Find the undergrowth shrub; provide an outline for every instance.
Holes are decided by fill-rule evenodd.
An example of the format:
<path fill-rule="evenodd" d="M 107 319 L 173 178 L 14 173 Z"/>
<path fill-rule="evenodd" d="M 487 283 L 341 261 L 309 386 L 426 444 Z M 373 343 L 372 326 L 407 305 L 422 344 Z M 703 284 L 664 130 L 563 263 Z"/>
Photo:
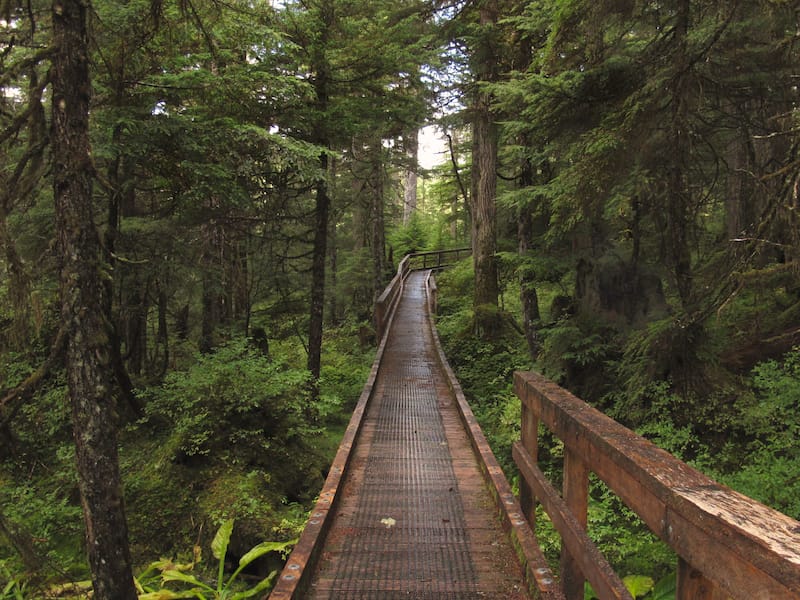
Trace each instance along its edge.
<path fill-rule="evenodd" d="M 294 441 L 318 433 L 317 417 L 320 409 L 310 405 L 307 392 L 309 374 L 303 369 L 291 368 L 279 358 L 271 358 L 250 347 L 244 338 L 230 342 L 212 354 L 199 356 L 196 362 L 187 371 L 170 373 L 160 387 L 152 388 L 145 393 L 147 419 L 154 424 L 161 422 L 168 424 L 172 433 L 169 442 L 176 459 L 183 460 L 213 454 L 217 458 L 256 464 L 267 464 L 273 460 L 286 457 Z"/>
<path fill-rule="evenodd" d="M 252 347 L 245 339 L 235 339 L 208 355 L 198 355 L 194 364 L 184 371 L 170 373 L 162 385 L 141 392 L 146 402 L 145 417 L 126 432 L 127 451 L 121 456 L 127 496 L 131 504 L 131 538 L 138 557 L 149 551 L 163 552 L 188 543 L 190 534 L 208 536 L 213 527 L 227 519 L 236 518 L 239 524 L 232 548 L 247 548 L 264 539 L 293 537 L 304 518 L 293 506 L 311 501 L 320 488 L 333 450 L 325 445 L 323 419 L 338 408 L 339 400 L 333 393 L 323 393 L 319 402 L 311 404 L 307 370 L 294 368 L 277 346 L 269 356 Z"/>
<path fill-rule="evenodd" d="M 462 261 L 457 266 L 442 273 L 437 279 L 441 291 L 439 304 L 440 314 L 437 320 L 437 328 L 443 344 L 444 351 L 479 422 L 502 467 L 511 480 L 516 480 L 516 468 L 511 457 L 511 445 L 519 436 L 521 404 L 513 392 L 513 371 L 531 368 L 524 341 L 519 334 L 510 327 L 505 327 L 490 339 L 482 339 L 474 335 L 474 312 L 471 303 L 472 278 L 473 274 L 471 261 Z M 510 317 L 501 313 L 504 320 Z"/>
<path fill-rule="evenodd" d="M 783 512 L 796 519 L 800 519 L 800 446 L 796 443 L 800 436 L 800 413 L 797 408 L 800 404 L 800 348 L 795 348 L 778 360 L 769 360 L 756 365 L 751 374 L 753 393 L 741 410 L 743 423 L 748 434 L 743 448 L 725 449 L 731 455 L 735 450 L 736 468 L 725 469 L 732 461 L 723 465 L 723 471 L 717 474 L 718 478 L 735 489 Z"/>

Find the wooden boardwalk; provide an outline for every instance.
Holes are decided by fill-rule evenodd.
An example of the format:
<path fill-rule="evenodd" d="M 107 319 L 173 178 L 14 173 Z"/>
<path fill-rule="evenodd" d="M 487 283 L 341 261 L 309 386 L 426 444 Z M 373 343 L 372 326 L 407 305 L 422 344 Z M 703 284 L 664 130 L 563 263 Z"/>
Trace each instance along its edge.
<path fill-rule="evenodd" d="M 269 599 L 506 599 L 583 600 L 586 580 L 603 600 L 634 600 L 624 583 L 587 535 L 590 473 L 600 479 L 676 553 L 675 597 L 681 600 L 800 600 L 800 522 L 720 485 L 536 373 L 515 373 L 515 390 L 522 403 L 521 440 L 514 445 L 514 458 L 521 473 L 522 508 L 513 494 L 478 425 L 443 354 L 428 311 L 427 271 L 411 271 L 410 259 L 433 259 L 438 265 L 447 257 L 435 252 L 404 257 L 393 280 L 376 303 L 376 324 L 383 335 L 373 367 L 311 516 Z M 561 538 L 560 581 L 556 581 L 540 550 L 526 516 L 531 516 L 534 499 L 541 504 Z M 539 426 L 547 427 L 565 445 L 561 491 L 554 489 L 537 465 Z"/>
<path fill-rule="evenodd" d="M 351 445 L 346 438 L 342 445 L 351 447 L 346 467 L 335 489 L 336 501 L 330 511 L 324 510 L 334 494 L 324 491 L 310 522 L 321 529 L 305 533 L 316 540 L 301 540 L 277 583 L 271 598 L 348 599 L 516 599 L 529 598 L 528 588 L 519 559 L 520 534 L 514 537 L 514 527 L 523 527 L 522 545 L 530 545 L 532 537 L 509 490 L 486 485 L 492 477 L 505 479 L 496 464 L 489 467 L 490 477 L 474 440 L 440 362 L 428 315 L 425 289 L 426 271 L 409 274 L 374 377 L 374 383 L 358 432 Z M 516 525 L 509 525 L 497 500 L 504 499 Z M 552 575 L 540 565 L 537 577 L 546 583 Z M 486 445 L 480 434 L 479 445 Z"/>

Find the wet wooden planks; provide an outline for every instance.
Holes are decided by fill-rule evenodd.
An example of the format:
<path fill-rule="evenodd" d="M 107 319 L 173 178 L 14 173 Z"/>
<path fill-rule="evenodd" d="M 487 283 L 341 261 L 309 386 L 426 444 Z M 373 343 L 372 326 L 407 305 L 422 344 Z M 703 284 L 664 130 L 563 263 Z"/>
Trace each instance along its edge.
<path fill-rule="evenodd" d="M 314 599 L 471 598 L 528 599 L 520 566 L 504 532 L 456 406 L 435 357 L 425 309 L 424 273 L 416 272 L 410 275 L 387 343 L 383 362 L 343 487 L 343 491 L 306 597 Z"/>

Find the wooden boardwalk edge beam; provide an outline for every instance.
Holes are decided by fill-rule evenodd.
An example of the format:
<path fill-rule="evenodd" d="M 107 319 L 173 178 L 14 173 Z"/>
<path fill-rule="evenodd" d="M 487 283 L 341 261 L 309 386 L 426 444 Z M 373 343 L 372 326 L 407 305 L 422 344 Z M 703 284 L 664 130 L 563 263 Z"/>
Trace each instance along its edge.
<path fill-rule="evenodd" d="M 521 508 L 465 397 L 458 381 L 445 356 L 435 325 L 434 316 L 429 309 L 428 316 L 431 333 L 439 362 L 450 390 L 456 400 L 461 418 L 479 462 L 488 488 L 495 501 L 498 515 L 513 545 L 524 571 L 525 580 L 533 597 L 545 600 L 563 600 L 564 597 L 528 522 L 524 516 Z M 426 292 L 429 296 L 425 306 L 430 307 L 430 300 L 432 276 L 429 272 L 426 284 Z"/>

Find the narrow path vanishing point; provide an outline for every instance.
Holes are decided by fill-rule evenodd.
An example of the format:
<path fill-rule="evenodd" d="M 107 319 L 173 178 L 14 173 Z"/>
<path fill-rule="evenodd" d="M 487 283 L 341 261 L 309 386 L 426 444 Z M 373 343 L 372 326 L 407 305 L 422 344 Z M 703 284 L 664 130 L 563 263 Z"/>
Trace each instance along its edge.
<path fill-rule="evenodd" d="M 332 523 L 319 564 L 306 597 L 314 599 L 481 599 L 492 598 L 512 600 L 528 598 L 519 564 L 500 523 L 453 398 L 438 364 L 428 321 L 425 293 L 425 272 L 415 272 L 409 275 L 389 336 L 375 390 L 344 485 L 345 492 Z"/>

